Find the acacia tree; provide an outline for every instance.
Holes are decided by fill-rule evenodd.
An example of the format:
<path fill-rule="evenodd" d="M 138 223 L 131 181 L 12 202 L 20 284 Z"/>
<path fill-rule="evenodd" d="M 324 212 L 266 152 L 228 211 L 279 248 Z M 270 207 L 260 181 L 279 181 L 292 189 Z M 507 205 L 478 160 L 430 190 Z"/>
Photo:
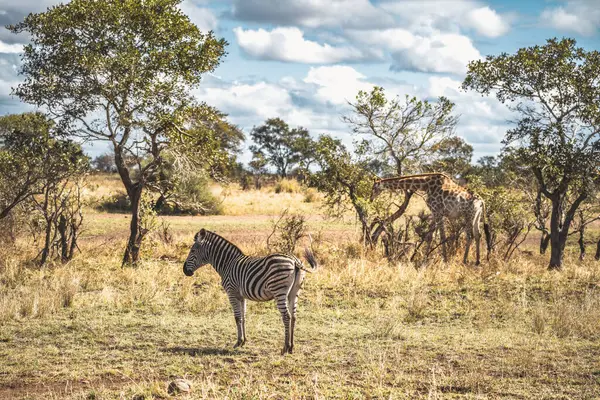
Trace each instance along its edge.
<path fill-rule="evenodd" d="M 518 113 L 519 117 L 515 127 L 508 131 L 504 142 L 507 146 L 520 149 L 538 184 L 541 194 L 550 200 L 552 207 L 550 219 L 550 237 L 551 253 L 549 269 L 561 269 L 565 246 L 571 225 L 579 207 L 590 195 L 598 180 L 600 165 L 600 109 L 598 101 L 600 97 L 600 51 L 586 51 L 576 46 L 574 39 L 549 39 L 545 45 L 519 49 L 516 54 L 511 55 L 504 53 L 498 56 L 488 56 L 485 61 L 477 60 L 469 63 L 467 75 L 462 85 L 463 89 L 470 89 L 486 95 L 494 94 L 499 100 Z"/>
<path fill-rule="evenodd" d="M 342 117 L 343 121 L 348 123 L 354 133 L 359 135 L 364 139 L 365 145 L 369 145 L 375 157 L 388 166 L 389 172 L 400 175 L 417 170 L 424 161 L 430 160 L 440 142 L 446 140 L 451 136 L 458 121 L 458 117 L 453 115 L 454 103 L 444 97 L 440 97 L 437 103 L 406 96 L 403 100 L 399 97 L 391 98 L 386 97 L 384 89 L 380 87 L 374 87 L 371 92 L 359 91 L 355 101 L 348 103 L 351 107 L 351 113 Z"/>
<path fill-rule="evenodd" d="M 374 180 L 373 165 L 369 147 L 357 146 L 353 154 L 338 140 L 323 134 L 315 144 L 316 161 L 319 166 L 319 171 L 310 174 L 310 179 L 312 184 L 325 194 L 325 205 L 333 216 L 342 216 L 349 208 L 354 210 L 361 225 L 363 243 L 373 246 L 377 243 L 381 235 L 389 225 L 398 219 L 407 209 L 412 193 L 407 193 L 402 204 L 398 206 L 381 195 L 375 202 L 371 197 Z"/>
<path fill-rule="evenodd" d="M 15 33 L 27 32 L 32 41 L 24 47 L 21 70 L 25 80 L 12 91 L 23 100 L 45 108 L 61 125 L 87 140 L 107 140 L 113 147 L 116 167 L 132 205 L 130 233 L 123 259 L 124 264 L 136 263 L 145 230 L 141 229 L 140 206 L 143 191 L 158 171 L 164 150 L 170 149 L 183 156 L 188 155 L 208 163 L 214 158 L 214 148 L 210 146 L 209 129 L 188 129 L 192 118 L 202 114 L 202 121 L 216 121 L 223 118 L 211 108 L 194 101 L 190 91 L 200 83 L 201 75 L 216 68 L 225 52 L 226 41 L 215 38 L 212 32 L 203 34 L 179 8 L 180 0 L 75 0 L 49 8 L 46 12 L 28 15 L 23 22 L 8 28 Z M 128 156 L 135 161 L 135 165 L 126 165 Z"/>
<path fill-rule="evenodd" d="M 451 136 L 433 145 L 431 149 L 434 154 L 435 158 L 430 164 L 426 165 L 426 169 L 435 172 L 443 172 L 455 177 L 459 175 L 462 179 L 471 171 L 471 161 L 473 153 L 473 147 L 460 137 L 456 136 Z"/>
<path fill-rule="evenodd" d="M 278 175 L 283 178 L 287 177 L 291 169 L 300 162 L 308 158 L 308 154 L 311 150 L 311 146 L 309 145 L 312 141 L 307 130 L 301 127 L 295 128 L 290 128 L 286 122 L 279 118 L 272 118 L 265 121 L 265 124 L 258 127 L 254 127 L 251 132 L 251 136 L 255 144 L 249 148 L 254 153 L 261 153 L 264 159 L 276 169 Z"/>

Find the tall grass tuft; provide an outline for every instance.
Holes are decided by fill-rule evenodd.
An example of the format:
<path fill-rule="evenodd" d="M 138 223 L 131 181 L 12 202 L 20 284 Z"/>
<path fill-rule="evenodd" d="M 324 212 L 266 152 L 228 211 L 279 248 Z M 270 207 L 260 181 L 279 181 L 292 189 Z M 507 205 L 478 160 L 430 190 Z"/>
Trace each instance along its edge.
<path fill-rule="evenodd" d="M 301 192 L 301 186 L 297 180 L 284 178 L 275 183 L 274 189 L 275 193 L 297 193 Z"/>

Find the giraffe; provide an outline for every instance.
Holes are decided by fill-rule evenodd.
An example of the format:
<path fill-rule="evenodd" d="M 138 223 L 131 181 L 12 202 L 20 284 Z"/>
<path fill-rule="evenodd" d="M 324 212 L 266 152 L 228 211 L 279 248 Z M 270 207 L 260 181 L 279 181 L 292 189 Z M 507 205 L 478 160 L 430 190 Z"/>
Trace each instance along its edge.
<path fill-rule="evenodd" d="M 443 217 L 453 220 L 464 216 L 466 220 L 466 230 L 467 240 L 463 260 L 466 264 L 473 235 L 476 242 L 476 265 L 480 265 L 480 243 L 481 235 L 479 224 L 483 218 L 488 255 L 490 250 L 490 236 L 489 227 L 486 221 L 484 201 L 473 193 L 455 183 L 451 178 L 442 173 L 422 173 L 424 174 L 411 175 L 377 180 L 374 184 L 371 198 L 373 199 L 385 189 L 400 190 L 416 192 L 424 192 L 426 196 L 426 203 L 432 214 L 435 226 L 434 231 L 439 229 L 442 243 L 443 260 L 447 261 Z M 428 252 L 432 241 L 429 241 L 426 252 Z"/>

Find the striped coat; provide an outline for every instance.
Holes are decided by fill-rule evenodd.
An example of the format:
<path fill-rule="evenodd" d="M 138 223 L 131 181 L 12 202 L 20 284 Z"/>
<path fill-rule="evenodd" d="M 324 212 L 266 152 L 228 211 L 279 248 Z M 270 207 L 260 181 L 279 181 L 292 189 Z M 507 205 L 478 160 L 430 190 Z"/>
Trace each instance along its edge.
<path fill-rule="evenodd" d="M 192 247 L 183 267 L 184 275 L 191 276 L 201 266 L 205 264 L 211 264 L 222 278 L 222 285 L 227 294 L 233 310 L 237 328 L 237 342 L 234 347 L 243 346 L 246 340 L 245 329 L 246 300 L 263 301 L 275 300 L 282 317 L 285 333 L 284 344 L 282 354 L 293 352 L 294 330 L 296 317 L 297 301 L 301 285 L 306 271 L 311 272 L 317 268 L 317 263 L 312 252 L 306 248 L 305 256 L 311 268 L 306 268 L 300 260 L 293 255 L 277 254 L 272 254 L 265 257 L 255 257 L 247 256 L 235 245 L 215 233 L 202 229 L 196 235 Z"/>

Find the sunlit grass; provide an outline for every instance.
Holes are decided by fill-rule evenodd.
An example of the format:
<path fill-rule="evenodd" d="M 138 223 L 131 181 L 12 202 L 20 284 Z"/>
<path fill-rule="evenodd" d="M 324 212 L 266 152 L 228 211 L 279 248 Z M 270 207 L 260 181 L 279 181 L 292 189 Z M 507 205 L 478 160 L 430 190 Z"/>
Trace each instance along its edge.
<path fill-rule="evenodd" d="M 519 254 L 507 264 L 494 259 L 477 268 L 460 264 L 460 255 L 446 264 L 437 259 L 421 270 L 408 263 L 387 264 L 378 251 L 366 251 L 357 244 L 358 231 L 354 219 L 329 221 L 315 203 L 302 202 L 303 193 L 275 194 L 268 189 L 260 191 L 235 191 L 226 197 L 230 211 L 249 214 L 202 217 L 167 217 L 175 241 L 167 245 L 155 234 L 149 236 L 143 250 L 144 261 L 136 268 L 121 268 L 120 262 L 129 220 L 126 215 L 87 213 L 81 253 L 67 265 L 51 265 L 41 269 L 29 262 L 36 254 L 35 247 L 23 239 L 16 249 L 0 248 L 0 398 L 165 398 L 168 381 L 181 376 L 193 383 L 191 398 L 554 398 L 597 398 L 600 391 L 600 263 L 590 260 L 580 263 L 575 252 L 569 251 L 563 272 L 549 272 L 546 268 L 547 256 Z M 220 232 L 249 254 L 264 254 L 271 223 L 287 200 L 308 216 L 321 268 L 317 273 L 308 275 L 300 298 L 295 353 L 283 358 L 279 353 L 283 334 L 280 317 L 273 303 L 248 303 L 247 346 L 234 352 L 235 322 L 217 273 L 206 265 L 191 279 L 180 271 L 194 232 L 203 227 Z"/>

